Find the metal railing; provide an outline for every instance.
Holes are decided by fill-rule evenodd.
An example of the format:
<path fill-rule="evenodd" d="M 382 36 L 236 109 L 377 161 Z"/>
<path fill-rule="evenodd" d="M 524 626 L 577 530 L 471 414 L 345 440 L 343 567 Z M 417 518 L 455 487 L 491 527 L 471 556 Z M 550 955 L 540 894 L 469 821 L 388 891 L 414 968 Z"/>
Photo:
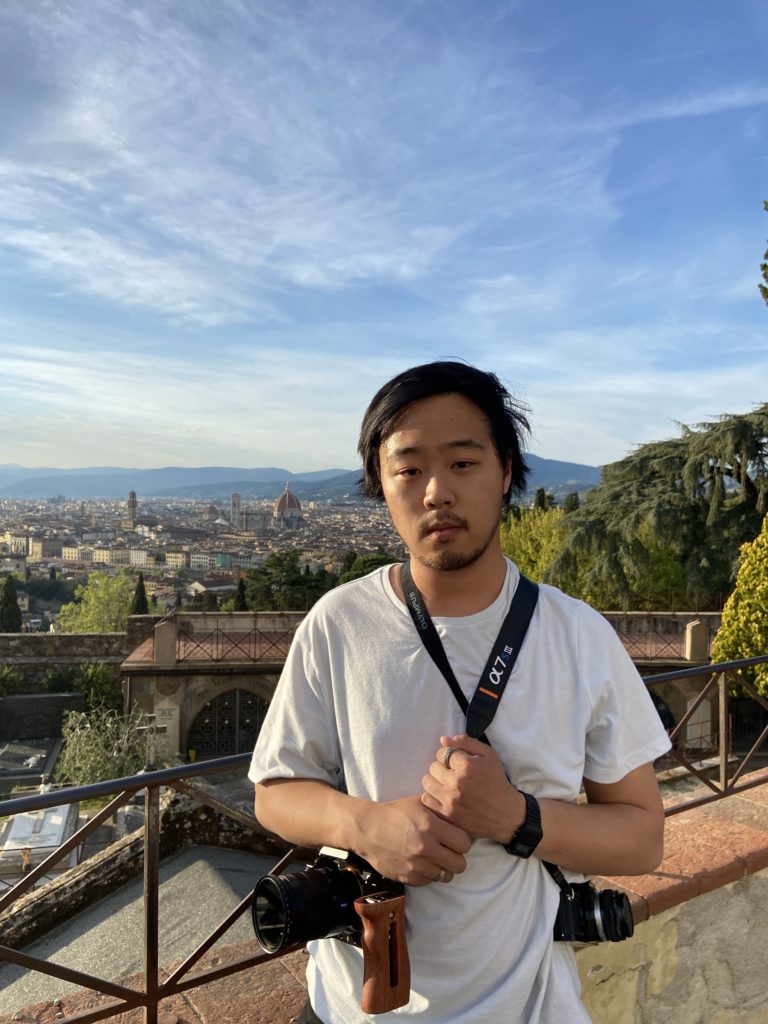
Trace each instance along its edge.
<path fill-rule="evenodd" d="M 224 806 L 213 795 L 187 783 L 190 778 L 247 767 L 251 755 L 248 753 L 156 771 L 90 785 L 8 800 L 0 803 L 0 817 L 111 796 L 112 800 L 50 855 L 26 874 L 0 898 L 0 914 L 7 910 L 58 862 L 81 844 L 85 838 L 141 790 L 145 790 L 144 859 L 144 991 L 128 988 L 105 979 L 31 956 L 0 944 L 0 960 L 112 997 L 112 1001 L 97 1008 L 62 1019 L 60 1024 L 90 1024 L 136 1008 L 144 1008 L 144 1024 L 157 1024 L 160 1000 L 275 959 L 273 954 L 264 954 L 239 958 L 224 965 L 191 972 L 205 954 L 250 908 L 250 895 L 244 898 L 164 982 L 160 983 L 159 941 L 160 789 L 167 787 L 194 797 L 198 801 L 251 827 L 256 821 L 233 808 Z M 292 851 L 272 868 L 272 873 L 279 873 L 291 859 Z M 292 946 L 278 955 L 284 955 L 295 950 Z"/>
<path fill-rule="evenodd" d="M 744 668 L 768 663 L 768 655 L 712 665 L 704 669 L 697 667 L 643 677 L 649 688 L 659 684 L 708 677 L 701 690 L 669 733 L 673 746 L 668 756 L 701 782 L 710 791 L 707 795 L 686 800 L 666 809 L 665 814 L 669 816 L 739 793 L 768 781 L 768 776 L 745 782 L 739 782 L 768 738 L 768 701 L 742 673 Z M 704 702 L 715 695 L 718 701 L 717 744 L 715 750 L 718 767 L 717 779 L 713 778 L 692 760 L 683 741 L 684 731 Z M 730 686 L 736 685 L 766 712 L 766 723 L 743 756 L 734 758 L 731 747 L 732 720 Z"/>
<path fill-rule="evenodd" d="M 261 660 L 282 661 L 286 658 L 294 635 L 294 629 L 278 632 L 267 632 L 254 629 L 247 631 L 226 631 L 216 627 L 205 633 L 179 627 L 177 631 L 176 644 L 176 660 L 180 662 L 194 660 L 223 660 L 252 662 Z"/>
<path fill-rule="evenodd" d="M 721 621 L 721 613 L 671 612 L 658 611 L 632 612 L 602 611 L 602 615 L 611 624 L 631 658 L 635 660 L 684 660 L 686 655 L 686 627 L 692 623 L 697 622 L 705 626 L 708 634 L 707 652 Z"/>
<path fill-rule="evenodd" d="M 61 1020 L 61 1024 L 90 1024 L 136 1008 L 143 1008 L 144 1024 L 157 1024 L 159 1001 L 274 959 L 274 955 L 264 954 L 242 957 L 224 964 L 192 971 L 210 948 L 249 910 L 251 896 L 246 896 L 164 982 L 160 982 L 159 933 L 160 795 L 161 786 L 183 793 L 251 828 L 256 820 L 233 808 L 224 806 L 210 793 L 187 781 L 191 778 L 247 767 L 251 754 L 242 754 L 84 786 L 11 799 L 0 803 L 0 817 L 108 796 L 113 798 L 68 840 L 0 897 L 0 913 L 6 911 L 58 862 L 75 848 L 140 790 L 146 790 L 144 840 L 144 988 L 137 990 L 0 945 L 0 960 L 112 997 L 112 1002 Z M 768 703 L 742 675 L 742 668 L 768 663 L 768 655 L 745 660 L 677 671 L 646 677 L 648 687 L 698 677 L 709 676 L 699 695 L 669 734 L 674 745 L 670 757 L 711 790 L 706 796 L 688 800 L 667 809 L 667 816 L 742 792 L 768 781 L 768 772 L 756 780 L 743 780 L 743 776 L 768 736 L 768 723 L 743 757 L 734 761 L 729 748 L 729 683 L 736 682 L 768 713 Z M 703 701 L 716 694 L 719 702 L 717 734 L 719 777 L 714 781 L 691 759 L 677 741 Z M 292 858 L 293 850 L 272 868 L 272 873 L 280 873 Z M 295 946 L 278 955 L 295 951 Z"/>

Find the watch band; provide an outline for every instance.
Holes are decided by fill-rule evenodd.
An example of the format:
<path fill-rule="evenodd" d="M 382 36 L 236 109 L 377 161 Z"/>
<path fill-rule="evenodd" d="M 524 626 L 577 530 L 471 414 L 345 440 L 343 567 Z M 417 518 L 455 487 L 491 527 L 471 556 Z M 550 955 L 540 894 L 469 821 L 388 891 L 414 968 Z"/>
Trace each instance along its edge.
<path fill-rule="evenodd" d="M 514 834 L 509 844 L 505 844 L 504 847 L 508 853 L 525 859 L 529 858 L 542 838 L 541 815 L 537 799 L 530 794 L 522 792 L 526 806 L 526 812 L 524 821 Z"/>

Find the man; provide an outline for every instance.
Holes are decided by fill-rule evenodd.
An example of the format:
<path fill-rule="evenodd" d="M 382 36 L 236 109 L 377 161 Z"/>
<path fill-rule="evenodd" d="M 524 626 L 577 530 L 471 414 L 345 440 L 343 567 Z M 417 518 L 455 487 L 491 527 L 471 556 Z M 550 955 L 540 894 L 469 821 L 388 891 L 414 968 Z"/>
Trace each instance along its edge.
<path fill-rule="evenodd" d="M 310 944 L 308 1021 L 348 1024 L 374 1019 L 422 1024 L 554 1024 L 586 1022 L 571 946 L 551 939 L 560 893 L 542 862 L 554 862 L 574 879 L 584 873 L 633 874 L 652 870 L 662 857 L 663 813 L 652 764 L 670 745 L 645 689 L 609 624 L 593 610 L 543 585 L 531 624 L 484 744 L 466 735 L 464 714 L 422 642 L 405 604 L 401 565 L 391 565 L 330 592 L 310 612 L 298 631 L 255 751 L 250 776 L 256 784 L 256 814 L 263 824 L 296 844 L 352 849 L 385 876 L 407 884 L 406 912 L 412 977 L 410 1003 L 395 1012 L 371 1018 L 360 1011 L 361 955 L 358 949 L 329 938 Z M 410 572 L 465 697 L 471 699 L 518 585 L 519 573 L 501 552 L 498 528 L 502 505 L 523 489 L 527 470 L 521 448 L 528 422 L 495 376 L 458 362 L 436 362 L 404 371 L 379 390 L 365 414 L 360 437 L 364 493 L 384 500 L 410 556 Z M 576 804 L 582 780 L 588 803 Z"/>

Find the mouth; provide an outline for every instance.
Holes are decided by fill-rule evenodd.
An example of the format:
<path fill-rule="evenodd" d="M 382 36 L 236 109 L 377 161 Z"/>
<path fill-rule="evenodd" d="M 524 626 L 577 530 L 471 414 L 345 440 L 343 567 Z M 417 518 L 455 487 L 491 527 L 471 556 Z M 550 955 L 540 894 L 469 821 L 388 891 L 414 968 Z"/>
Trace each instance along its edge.
<path fill-rule="evenodd" d="M 430 523 L 424 524 L 421 531 L 422 538 L 430 538 L 439 542 L 451 540 L 462 530 L 467 528 L 467 522 L 461 519 L 458 518 L 454 519 L 448 519 Z"/>

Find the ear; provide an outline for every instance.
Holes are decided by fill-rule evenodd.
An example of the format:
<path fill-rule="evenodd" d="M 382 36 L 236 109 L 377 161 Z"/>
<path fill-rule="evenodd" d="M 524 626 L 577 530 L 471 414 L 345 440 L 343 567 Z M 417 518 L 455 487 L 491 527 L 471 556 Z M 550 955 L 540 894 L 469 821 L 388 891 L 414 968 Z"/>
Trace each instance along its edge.
<path fill-rule="evenodd" d="M 512 469 L 513 463 L 511 454 L 506 459 L 504 466 L 503 489 L 503 494 L 506 494 L 510 486 L 512 478 Z"/>

